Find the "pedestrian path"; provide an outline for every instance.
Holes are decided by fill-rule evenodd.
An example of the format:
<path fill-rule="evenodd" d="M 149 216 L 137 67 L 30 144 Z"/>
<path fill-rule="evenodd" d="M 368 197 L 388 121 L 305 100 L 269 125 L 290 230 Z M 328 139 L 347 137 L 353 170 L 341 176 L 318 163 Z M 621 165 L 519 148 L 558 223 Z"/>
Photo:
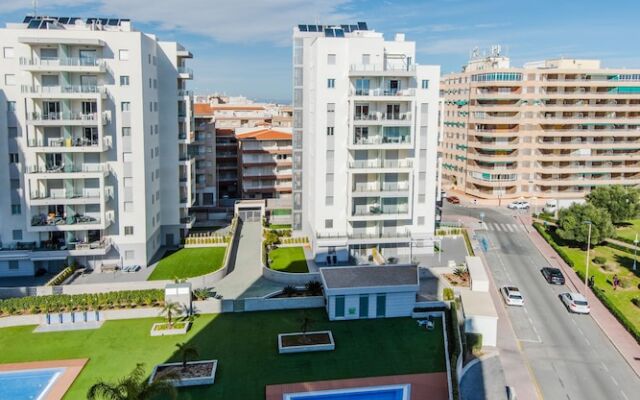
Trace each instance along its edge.
<path fill-rule="evenodd" d="M 508 224 L 510 223 L 484 223 L 485 230 L 489 231 L 515 233 L 519 232 L 522 233 L 527 233 L 527 229 L 523 225 L 514 223 Z"/>

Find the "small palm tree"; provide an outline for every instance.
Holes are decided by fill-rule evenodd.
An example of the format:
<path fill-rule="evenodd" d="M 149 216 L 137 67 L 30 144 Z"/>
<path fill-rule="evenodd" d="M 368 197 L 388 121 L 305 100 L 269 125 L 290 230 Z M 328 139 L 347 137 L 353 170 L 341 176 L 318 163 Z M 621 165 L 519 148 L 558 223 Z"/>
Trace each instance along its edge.
<path fill-rule="evenodd" d="M 170 328 L 171 327 L 173 326 L 173 316 L 176 315 L 180 314 L 182 312 L 182 308 L 179 303 L 173 302 L 166 302 L 163 307 L 161 311 L 161 315 L 165 315 Z"/>
<path fill-rule="evenodd" d="M 177 393 L 172 381 L 181 379 L 176 372 L 167 372 L 162 374 L 156 375 L 155 379 L 151 382 L 147 379 L 143 364 L 137 364 L 136 368 L 127 376 L 123 377 L 114 384 L 100 381 L 91 386 L 87 394 L 87 399 L 90 400 L 102 399 L 107 400 L 149 400 L 157 397 L 176 399 Z"/>
<path fill-rule="evenodd" d="M 177 343 L 176 346 L 180 355 L 182 364 L 182 370 L 186 370 L 187 365 L 189 358 L 193 359 L 199 356 L 198 349 L 193 346 L 186 343 Z"/>
<path fill-rule="evenodd" d="M 304 312 L 299 323 L 301 323 L 300 328 L 302 335 L 302 341 L 303 343 L 307 343 L 310 341 L 307 336 L 307 332 L 311 329 L 312 326 L 315 321 L 311 318 L 305 313 Z"/>

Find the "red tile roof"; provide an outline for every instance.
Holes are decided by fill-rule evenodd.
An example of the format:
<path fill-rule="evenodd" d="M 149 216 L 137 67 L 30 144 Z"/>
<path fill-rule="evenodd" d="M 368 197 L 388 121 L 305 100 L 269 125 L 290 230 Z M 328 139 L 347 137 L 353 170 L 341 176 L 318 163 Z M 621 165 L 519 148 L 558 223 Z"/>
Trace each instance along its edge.
<path fill-rule="evenodd" d="M 236 138 L 241 140 L 244 139 L 267 140 L 290 140 L 293 138 L 291 133 L 279 131 L 271 129 L 261 129 L 259 130 L 251 131 L 240 134 L 236 134 Z"/>
<path fill-rule="evenodd" d="M 211 115 L 214 113 L 213 112 L 209 104 L 205 103 L 194 103 L 194 111 L 195 115 Z"/>

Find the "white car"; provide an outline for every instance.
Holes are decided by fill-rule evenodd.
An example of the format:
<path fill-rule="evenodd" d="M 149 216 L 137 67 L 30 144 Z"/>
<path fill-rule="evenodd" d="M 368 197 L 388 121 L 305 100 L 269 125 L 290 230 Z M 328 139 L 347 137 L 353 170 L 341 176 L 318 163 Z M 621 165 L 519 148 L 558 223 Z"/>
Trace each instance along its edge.
<path fill-rule="evenodd" d="M 575 313 L 585 314 L 589 314 L 590 310 L 587 299 L 583 295 L 579 293 L 573 292 L 568 292 L 560 294 L 560 298 L 569 311 Z"/>
<path fill-rule="evenodd" d="M 518 288 L 514 286 L 503 286 L 500 291 L 503 298 L 506 304 L 512 306 L 524 306 L 524 299 Z"/>
<path fill-rule="evenodd" d="M 511 203 L 507 206 L 510 209 L 516 210 L 521 209 L 528 209 L 530 208 L 530 204 L 526 201 L 515 201 Z"/>

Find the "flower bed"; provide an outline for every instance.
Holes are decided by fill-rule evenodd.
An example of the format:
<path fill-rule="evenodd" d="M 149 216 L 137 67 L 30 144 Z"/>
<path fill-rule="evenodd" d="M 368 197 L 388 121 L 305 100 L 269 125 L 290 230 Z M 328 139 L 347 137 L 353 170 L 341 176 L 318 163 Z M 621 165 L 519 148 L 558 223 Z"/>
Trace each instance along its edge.
<path fill-rule="evenodd" d="M 335 343 L 331 331 L 319 331 L 315 332 L 308 332 L 306 335 L 300 332 L 296 333 L 278 334 L 278 349 L 280 354 L 319 351 L 330 351 L 335 350 Z"/>
<path fill-rule="evenodd" d="M 158 336 L 179 335 L 186 334 L 190 326 L 190 322 L 175 322 L 170 327 L 169 323 L 154 323 L 152 327 L 150 332 L 151 336 Z"/>
<path fill-rule="evenodd" d="M 152 382 L 157 375 L 170 372 L 177 373 L 180 377 L 180 381 L 171 381 L 172 385 L 176 387 L 181 387 L 205 385 L 210 385 L 215 383 L 215 377 L 218 360 L 205 360 L 203 361 L 198 361 L 188 362 L 185 369 L 182 363 L 168 363 L 157 365 L 154 369 L 150 377 L 150 382 Z"/>

